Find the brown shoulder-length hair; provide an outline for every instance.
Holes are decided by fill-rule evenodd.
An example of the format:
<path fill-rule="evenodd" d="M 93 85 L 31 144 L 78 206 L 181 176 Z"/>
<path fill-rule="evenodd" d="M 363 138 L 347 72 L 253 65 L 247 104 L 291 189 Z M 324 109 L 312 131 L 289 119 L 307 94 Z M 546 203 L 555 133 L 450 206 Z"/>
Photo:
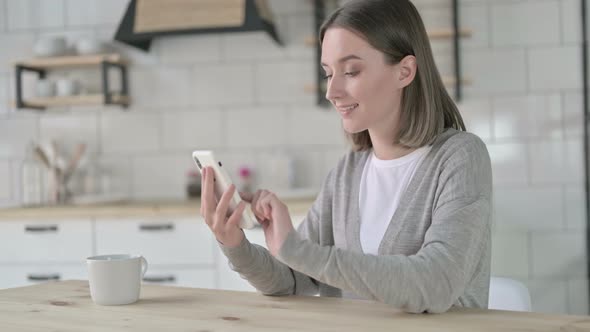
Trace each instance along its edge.
<path fill-rule="evenodd" d="M 321 44 L 327 29 L 331 27 L 343 27 L 363 37 L 370 45 L 384 54 L 386 62 L 393 65 L 399 63 L 405 56 L 412 55 L 416 58 L 417 72 L 412 83 L 404 88 L 401 99 L 399 132 L 395 143 L 411 148 L 415 148 L 431 144 L 437 136 L 447 128 L 466 130 L 463 120 L 455 104 L 447 92 L 436 66 L 424 24 L 415 6 L 408 0 L 351 0 L 336 10 L 325 20 L 320 29 L 319 38 Z M 368 130 L 358 133 L 348 135 L 353 143 L 355 150 L 371 149 L 372 145 Z"/>

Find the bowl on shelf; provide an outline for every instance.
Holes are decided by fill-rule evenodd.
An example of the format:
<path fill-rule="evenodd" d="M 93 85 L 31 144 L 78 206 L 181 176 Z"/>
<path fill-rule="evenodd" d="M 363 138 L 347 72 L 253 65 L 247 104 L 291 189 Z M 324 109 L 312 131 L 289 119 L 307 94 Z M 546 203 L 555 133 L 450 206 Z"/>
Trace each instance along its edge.
<path fill-rule="evenodd" d="M 57 80 L 56 85 L 56 90 L 57 96 L 70 96 L 78 94 L 80 91 L 81 86 L 78 80 L 66 78 L 62 78 Z"/>
<path fill-rule="evenodd" d="M 47 79 L 41 79 L 36 82 L 35 90 L 36 94 L 36 96 L 40 98 L 51 97 L 55 95 L 56 93 L 56 89 L 55 84 L 54 82 Z"/>
<path fill-rule="evenodd" d="M 34 55 L 40 57 L 47 57 L 58 56 L 66 54 L 67 48 L 66 41 L 64 37 L 44 37 L 37 40 L 33 48 Z"/>
<path fill-rule="evenodd" d="M 85 38 L 77 41 L 75 45 L 75 49 L 78 55 L 87 55 L 100 54 L 104 52 L 105 47 L 103 42 L 97 39 L 89 38 Z"/>

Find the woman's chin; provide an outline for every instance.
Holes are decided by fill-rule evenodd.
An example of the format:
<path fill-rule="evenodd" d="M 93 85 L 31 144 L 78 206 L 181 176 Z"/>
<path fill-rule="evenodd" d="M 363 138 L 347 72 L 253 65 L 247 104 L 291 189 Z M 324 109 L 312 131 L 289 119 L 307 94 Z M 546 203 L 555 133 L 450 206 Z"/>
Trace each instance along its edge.
<path fill-rule="evenodd" d="M 343 121 L 343 123 L 342 123 L 344 131 L 348 134 L 357 134 L 367 129 L 350 123 L 347 123 L 347 121 Z"/>

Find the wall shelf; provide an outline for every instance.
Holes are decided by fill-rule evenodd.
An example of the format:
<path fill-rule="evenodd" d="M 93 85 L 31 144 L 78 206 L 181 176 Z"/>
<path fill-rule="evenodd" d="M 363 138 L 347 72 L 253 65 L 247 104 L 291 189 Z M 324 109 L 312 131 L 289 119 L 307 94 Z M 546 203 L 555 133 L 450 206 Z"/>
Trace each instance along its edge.
<path fill-rule="evenodd" d="M 92 94 L 90 95 L 78 95 L 62 97 L 33 98 L 27 100 L 25 104 L 37 108 L 41 108 L 65 106 L 88 106 L 105 104 L 104 95 L 100 94 Z M 129 97 L 116 94 L 111 95 L 112 104 L 127 105 L 129 104 Z"/>
<path fill-rule="evenodd" d="M 26 108 L 35 109 L 44 109 L 48 107 L 83 105 L 118 105 L 125 108 L 129 105 L 130 101 L 128 94 L 127 68 L 128 62 L 118 54 L 97 54 L 99 55 L 66 56 L 35 58 L 27 60 L 19 61 L 14 64 L 16 79 L 16 100 L 15 105 L 17 109 L 22 109 Z M 101 69 L 102 94 L 82 95 L 77 95 L 62 97 L 32 98 L 28 100 L 23 100 L 22 81 L 22 74 L 27 71 L 36 73 L 40 79 L 45 78 L 47 71 L 57 69 L 79 68 L 80 67 L 97 67 Z M 112 91 L 108 79 L 108 73 L 110 67 L 119 69 L 121 77 L 121 87 L 120 91 Z"/>
<path fill-rule="evenodd" d="M 68 56 L 48 57 L 33 58 L 28 60 L 16 62 L 15 65 L 19 65 L 29 67 L 43 69 L 49 69 L 66 68 L 81 67 L 96 66 L 106 61 L 112 64 L 122 65 L 126 65 L 129 63 L 120 54 L 100 54 L 98 55 Z"/>

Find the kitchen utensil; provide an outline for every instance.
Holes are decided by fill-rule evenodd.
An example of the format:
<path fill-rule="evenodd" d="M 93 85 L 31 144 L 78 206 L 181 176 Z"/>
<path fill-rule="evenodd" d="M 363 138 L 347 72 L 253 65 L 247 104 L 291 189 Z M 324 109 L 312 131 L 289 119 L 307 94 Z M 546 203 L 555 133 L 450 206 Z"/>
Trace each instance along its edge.
<path fill-rule="evenodd" d="M 35 154 L 38 158 L 48 169 L 51 168 L 51 163 L 48 157 L 41 147 L 39 146 L 35 146 L 34 150 Z"/>
<path fill-rule="evenodd" d="M 76 146 L 76 148 L 72 157 L 69 161 L 64 171 L 64 178 L 63 180 L 65 185 L 67 183 L 77 167 L 86 149 L 86 144 L 81 143 Z"/>

